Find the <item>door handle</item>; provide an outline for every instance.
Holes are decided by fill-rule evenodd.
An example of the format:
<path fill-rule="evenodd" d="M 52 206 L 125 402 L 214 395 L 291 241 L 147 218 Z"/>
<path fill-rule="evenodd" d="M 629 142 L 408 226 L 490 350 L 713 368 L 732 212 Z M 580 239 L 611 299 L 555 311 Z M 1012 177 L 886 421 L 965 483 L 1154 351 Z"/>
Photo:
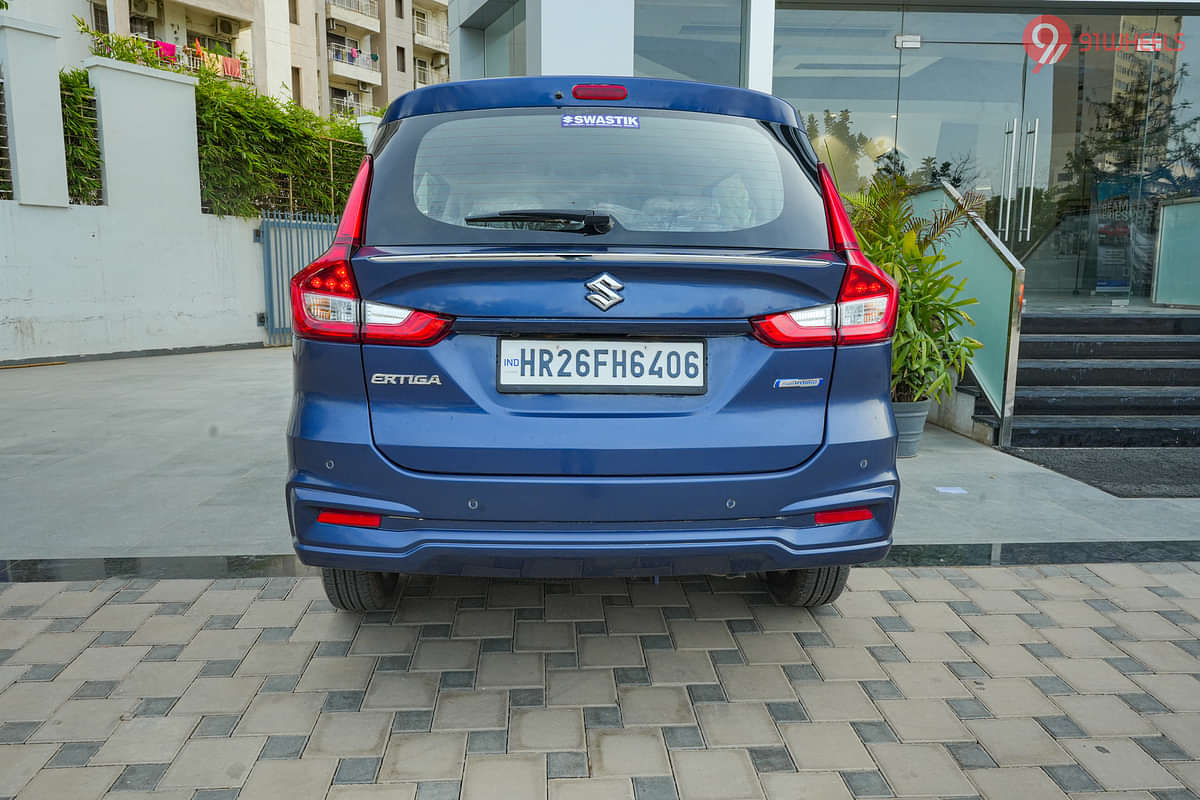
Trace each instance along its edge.
<path fill-rule="evenodd" d="M 1003 152 L 1003 163 L 1001 179 L 1001 188 L 998 219 L 998 232 L 1002 239 L 1007 237 L 1012 214 L 1011 201 L 1011 190 L 1013 182 L 1015 168 L 1017 119 L 1013 118 L 1004 135 L 1006 142 Z"/>
<path fill-rule="evenodd" d="M 1035 172 L 1038 146 L 1039 118 L 1035 118 L 1032 126 L 1026 130 L 1026 137 L 1032 137 L 1027 186 L 1026 191 L 1023 233 L 1026 243 L 1032 239 L 1032 212 Z"/>

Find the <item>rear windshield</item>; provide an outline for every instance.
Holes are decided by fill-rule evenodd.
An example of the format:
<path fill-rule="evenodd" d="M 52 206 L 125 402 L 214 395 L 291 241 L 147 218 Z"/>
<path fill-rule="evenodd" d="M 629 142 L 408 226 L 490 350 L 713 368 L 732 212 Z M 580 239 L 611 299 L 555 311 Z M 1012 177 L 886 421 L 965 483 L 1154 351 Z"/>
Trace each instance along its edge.
<path fill-rule="evenodd" d="M 656 110 L 570 107 L 456 112 L 412 117 L 386 127 L 375 147 L 375 169 L 365 234 L 366 243 L 379 246 L 518 243 L 629 244 L 806 249 L 825 249 L 829 242 L 823 202 L 812 176 L 766 123 L 739 117 Z M 611 219 L 611 228 L 604 233 L 563 231 L 560 226 L 478 219 L 515 211 L 593 212 Z"/>

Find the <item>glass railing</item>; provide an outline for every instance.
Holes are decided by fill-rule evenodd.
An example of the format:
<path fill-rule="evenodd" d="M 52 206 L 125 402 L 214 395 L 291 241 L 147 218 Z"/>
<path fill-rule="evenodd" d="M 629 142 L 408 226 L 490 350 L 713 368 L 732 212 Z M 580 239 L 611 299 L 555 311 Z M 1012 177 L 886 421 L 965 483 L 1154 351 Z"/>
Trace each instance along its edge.
<path fill-rule="evenodd" d="M 1021 308 L 1025 271 L 1023 266 L 978 215 L 970 214 L 967 228 L 944 243 L 947 262 L 960 262 L 952 271 L 956 278 L 967 278 L 963 296 L 977 298 L 979 303 L 966 308 L 976 325 L 961 332 L 982 342 L 983 347 L 975 353 L 971 372 L 1000 423 L 998 444 L 1005 447 L 1010 443 L 1015 391 Z M 927 218 L 936 209 L 962 203 L 962 196 L 947 183 L 916 193 L 912 198 L 915 214 Z"/>

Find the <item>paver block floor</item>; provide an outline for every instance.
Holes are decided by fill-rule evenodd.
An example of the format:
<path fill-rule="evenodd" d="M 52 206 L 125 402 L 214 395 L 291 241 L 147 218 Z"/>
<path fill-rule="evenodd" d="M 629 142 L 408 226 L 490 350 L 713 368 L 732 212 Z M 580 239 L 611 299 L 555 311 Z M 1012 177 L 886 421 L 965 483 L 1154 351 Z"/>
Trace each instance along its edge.
<path fill-rule="evenodd" d="M 757 578 L 555 582 L 409 577 L 394 610 L 358 616 L 333 610 L 315 579 L 115 580 L 0 585 L 0 798 L 355 798 L 703 800 L 892 797 L 1195 800 L 1200 791 L 1200 563 L 1153 563 L 1023 567 L 857 568 L 838 603 L 812 611 L 775 607 Z"/>

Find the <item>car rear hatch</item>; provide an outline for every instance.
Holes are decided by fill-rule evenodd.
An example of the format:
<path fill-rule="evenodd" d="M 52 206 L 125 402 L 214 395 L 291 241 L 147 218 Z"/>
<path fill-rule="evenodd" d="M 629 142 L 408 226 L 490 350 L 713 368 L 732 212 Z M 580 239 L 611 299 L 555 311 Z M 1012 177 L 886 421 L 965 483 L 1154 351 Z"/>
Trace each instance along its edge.
<path fill-rule="evenodd" d="M 363 363 L 375 445 L 393 463 L 414 471 L 463 475 L 656 476 L 775 472 L 803 464 L 821 445 L 846 285 L 881 291 L 877 272 L 855 285 L 855 263 L 832 235 L 825 198 L 833 191 L 787 105 L 763 95 L 718 87 L 629 80 L 629 107 L 588 107 L 578 86 L 551 92 L 560 78 L 536 78 L 541 107 L 505 106 L 515 81 L 462 85 L 451 95 L 423 89 L 396 101 L 375 138 L 365 175 L 370 197 L 353 241 L 352 277 L 337 286 L 361 297 Z M 428 324 L 429 337 L 381 342 L 367 333 L 373 316 L 395 325 Z M 447 111 L 465 98 L 492 107 Z M 726 101 L 731 112 L 711 113 Z"/>
<path fill-rule="evenodd" d="M 823 441 L 828 385 L 835 354 L 834 346 L 776 350 L 753 338 L 750 319 L 770 310 L 805 308 L 834 303 L 845 266 L 829 252 L 771 255 L 725 253 L 717 256 L 660 249 L 650 252 L 545 254 L 465 253 L 420 254 L 395 248 L 364 248 L 353 263 L 363 300 L 426 310 L 453 317 L 453 334 L 433 347 L 362 346 L 375 445 L 390 459 L 408 469 L 441 473 L 551 475 L 672 475 L 762 472 L 788 469 L 808 459 Z M 609 276 L 621 300 L 605 311 L 586 299 L 601 276 Z M 637 349 L 643 350 L 641 375 L 653 385 L 620 379 L 634 377 Z"/>

